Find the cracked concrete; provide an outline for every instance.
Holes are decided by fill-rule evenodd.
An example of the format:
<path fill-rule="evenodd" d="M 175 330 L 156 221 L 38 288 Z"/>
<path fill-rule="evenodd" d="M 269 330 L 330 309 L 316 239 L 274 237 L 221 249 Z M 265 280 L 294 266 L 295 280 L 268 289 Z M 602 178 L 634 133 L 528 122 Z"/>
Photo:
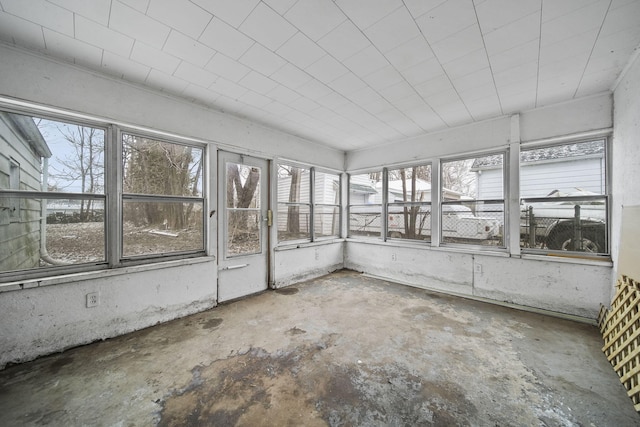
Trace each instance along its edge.
<path fill-rule="evenodd" d="M 0 425 L 29 425 L 190 426 L 209 425 L 402 426 L 424 425 L 445 426 L 640 426 L 640 418 L 600 349 L 602 342 L 596 327 L 434 293 L 365 277 L 354 272 L 344 271 L 292 287 L 267 292 L 148 329 L 74 349 L 0 371 Z"/>

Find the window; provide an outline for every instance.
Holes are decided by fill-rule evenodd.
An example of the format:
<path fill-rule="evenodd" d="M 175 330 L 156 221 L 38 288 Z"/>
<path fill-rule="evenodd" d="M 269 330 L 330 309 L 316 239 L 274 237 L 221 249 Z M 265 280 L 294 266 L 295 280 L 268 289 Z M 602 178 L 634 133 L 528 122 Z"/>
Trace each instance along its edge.
<path fill-rule="evenodd" d="M 102 128 L 81 124 L 68 123 L 6 112 L 0 112 L 0 178 L 0 196 L 3 219 L 10 212 L 10 221 L 0 221 L 0 272 L 19 271 L 57 266 L 71 266 L 79 264 L 100 264 L 106 262 L 105 239 L 105 216 L 104 155 L 106 130 Z"/>
<path fill-rule="evenodd" d="M 523 250 L 535 252 L 554 250 L 607 254 L 609 250 L 608 239 L 608 200 L 606 186 L 606 139 L 577 142 L 527 148 L 522 148 L 520 154 L 520 190 L 521 202 L 520 245 Z"/>
<path fill-rule="evenodd" d="M 504 247 L 504 238 L 503 233 L 505 221 L 504 208 L 504 178 L 505 152 L 483 156 L 444 161 L 441 164 L 441 243 L 446 244 L 467 244 L 498 247 Z"/>
<path fill-rule="evenodd" d="M 278 242 L 300 240 L 311 241 L 311 221 L 310 184 L 311 177 L 310 173 L 310 169 L 286 164 L 278 164 L 278 189 L 277 193 L 278 209 Z"/>
<path fill-rule="evenodd" d="M 159 140 L 126 132 L 121 133 L 121 147 L 116 146 L 112 127 L 94 122 L 64 121 L 4 111 L 0 111 L 0 277 L 13 280 L 40 276 L 46 274 L 115 267 L 132 259 L 152 259 L 162 256 L 181 256 L 204 253 L 204 244 L 203 147 Z M 121 198 L 108 198 L 120 194 Z"/>
<path fill-rule="evenodd" d="M 426 241 L 430 241 L 431 231 L 431 165 L 415 166 L 388 170 L 388 192 L 387 201 L 388 237 Z"/>
<path fill-rule="evenodd" d="M 315 241 L 323 238 L 336 237 L 340 236 L 340 175 L 335 173 L 320 171 L 313 167 L 303 167 L 291 164 L 279 163 L 277 176 L 278 182 L 277 191 L 278 213 L 278 242 L 305 241 Z"/>
<path fill-rule="evenodd" d="M 122 254 L 124 258 L 139 256 L 160 255 L 178 252 L 195 252 L 204 250 L 203 218 L 204 208 L 202 169 L 203 150 L 197 147 L 167 142 L 122 132 L 123 195 L 122 216 Z"/>
<path fill-rule="evenodd" d="M 350 175 L 349 180 L 349 237 L 378 237 L 382 236 L 382 228 L 384 225 L 382 219 L 382 171 L 378 171 L 369 173 Z"/>
<path fill-rule="evenodd" d="M 339 237 L 341 224 L 340 217 L 340 202 L 341 194 L 340 175 L 338 174 L 314 170 L 313 214 L 314 228 L 314 239 L 318 239 L 326 237 Z"/>

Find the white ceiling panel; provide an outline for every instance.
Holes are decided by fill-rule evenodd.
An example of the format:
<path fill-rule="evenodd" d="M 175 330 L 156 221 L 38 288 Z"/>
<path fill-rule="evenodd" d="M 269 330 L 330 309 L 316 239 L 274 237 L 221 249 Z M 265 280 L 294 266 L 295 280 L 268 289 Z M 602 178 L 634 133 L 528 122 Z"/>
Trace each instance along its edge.
<path fill-rule="evenodd" d="M 304 1 L 299 1 L 288 10 L 284 15 L 285 18 L 314 41 L 318 40 L 334 29 L 347 19 L 345 16 L 332 0 L 306 0 Z"/>
<path fill-rule="evenodd" d="M 239 28 L 242 32 L 272 50 L 276 50 L 297 32 L 296 28 L 280 15 L 268 6 L 263 3 L 259 3 L 249 16 L 247 17 Z"/>
<path fill-rule="evenodd" d="M 102 57 L 101 69 L 111 75 L 114 75 L 120 78 L 137 83 L 145 81 L 151 69 L 151 67 L 141 64 L 130 59 L 113 54 L 107 51 L 104 51 Z"/>
<path fill-rule="evenodd" d="M 180 64 L 173 74 L 176 77 L 180 78 L 185 81 L 203 88 L 208 88 L 219 76 L 216 75 L 204 69 L 183 61 Z"/>
<path fill-rule="evenodd" d="M 342 61 L 352 56 L 370 45 L 369 41 L 359 29 L 350 21 L 346 20 L 318 41 L 318 45 L 335 58 Z"/>
<path fill-rule="evenodd" d="M 487 0 L 476 6 L 478 19 L 482 24 L 481 29 L 484 34 L 497 30 L 504 26 L 519 20 L 535 12 L 540 12 L 542 0 Z"/>
<path fill-rule="evenodd" d="M 349 0 L 334 0 L 338 7 L 362 30 L 366 29 L 398 8 L 403 6 L 402 0 L 368 0 L 364 2 Z"/>
<path fill-rule="evenodd" d="M 5 12 L 46 28 L 53 31 L 73 37 L 74 33 L 74 12 L 51 3 L 45 0 L 34 0 L 30 1 L 18 0 L 2 0 L 2 7 Z"/>
<path fill-rule="evenodd" d="M 258 43 L 255 43 L 239 58 L 239 62 L 263 74 L 268 76 L 284 66 L 287 62 L 286 60 Z"/>
<path fill-rule="evenodd" d="M 283 44 L 276 52 L 279 55 L 291 63 L 302 69 L 306 68 L 327 54 L 326 52 L 310 39 L 302 33 L 298 32 Z"/>
<path fill-rule="evenodd" d="M 228 57 L 222 53 L 218 52 L 211 59 L 205 68 L 210 71 L 229 80 L 236 82 L 240 80 L 250 72 L 252 69 Z"/>
<path fill-rule="evenodd" d="M 359 149 L 429 132 L 610 90 L 640 44 L 640 0 L 372 0 L 364 1 L 342 0 L 0 0 L 0 42 L 43 54 L 102 73 L 267 125 L 342 150 Z"/>
<path fill-rule="evenodd" d="M 216 52 L 207 46 L 179 32 L 172 30 L 163 48 L 164 51 L 174 56 L 189 62 L 203 69 L 209 62 Z"/>
<path fill-rule="evenodd" d="M 419 35 L 412 39 L 411 39 L 389 51 L 385 52 L 384 56 L 397 70 L 402 71 L 434 57 L 433 51 L 422 35 Z"/>
<path fill-rule="evenodd" d="M 427 40 L 432 44 L 445 39 L 467 28 L 472 25 L 477 24 L 476 13 L 471 0 L 449 0 L 430 10 L 425 14 L 416 20 Z"/>
<path fill-rule="evenodd" d="M 109 27 L 115 30 L 144 43 L 159 49 L 163 47 L 171 29 L 170 27 L 155 20 L 135 9 L 123 4 L 118 1 L 113 1 L 110 12 Z"/>
<path fill-rule="evenodd" d="M 199 41 L 215 50 L 223 53 L 229 57 L 236 60 L 240 58 L 254 43 L 254 41 L 225 22 L 214 17 L 200 36 Z"/>
<path fill-rule="evenodd" d="M 370 45 L 351 57 L 342 62 L 358 76 L 363 77 L 379 70 L 388 65 L 389 63 L 379 50 L 372 45 Z"/>
<path fill-rule="evenodd" d="M 160 0 L 151 0 L 146 13 L 149 17 L 153 18 L 165 24 L 169 24 L 172 28 L 192 38 L 198 38 L 204 29 L 214 16 L 188 0 L 174 0 L 170 1 Z"/>
<path fill-rule="evenodd" d="M 176 57 L 161 51 L 138 41 L 134 45 L 130 58 L 142 64 L 150 66 L 153 69 L 158 70 L 170 75 L 176 70 L 181 61 Z"/>
<path fill-rule="evenodd" d="M 406 8 L 400 7 L 371 26 L 365 29 L 364 33 L 381 52 L 387 52 L 420 35 L 420 31 L 411 15 Z"/>
<path fill-rule="evenodd" d="M 87 18 L 104 26 L 108 26 L 109 16 L 109 11 L 111 7 L 111 0 L 93 0 L 89 1 L 83 0 L 48 0 L 52 3 L 74 12 L 76 16 L 81 16 Z"/>
<path fill-rule="evenodd" d="M 100 65 L 103 51 L 101 49 L 60 33 L 46 29 L 43 32 L 47 50 L 59 57 L 62 57 L 76 64 L 91 67 L 95 67 Z"/>
<path fill-rule="evenodd" d="M 190 0 L 195 4 L 222 20 L 235 27 L 239 27 L 242 23 L 258 4 L 260 0 L 223 1 L 217 0 L 213 1 L 209 0 Z"/>
<path fill-rule="evenodd" d="M 0 37 L 6 41 L 19 46 L 40 51 L 44 51 L 46 48 L 41 26 L 32 22 L 23 19 L 16 16 L 4 13 L 0 15 Z"/>

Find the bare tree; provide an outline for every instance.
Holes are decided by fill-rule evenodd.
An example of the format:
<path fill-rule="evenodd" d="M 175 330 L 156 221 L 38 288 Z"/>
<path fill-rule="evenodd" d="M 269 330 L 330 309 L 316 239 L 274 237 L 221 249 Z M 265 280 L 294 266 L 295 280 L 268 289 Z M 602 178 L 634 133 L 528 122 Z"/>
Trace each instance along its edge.
<path fill-rule="evenodd" d="M 65 189 L 79 182 L 81 193 L 101 193 L 104 189 L 104 168 L 103 164 L 104 144 L 104 131 L 90 127 L 78 126 L 58 126 L 58 131 L 68 143 L 72 151 L 63 158 L 55 158 L 60 167 L 52 167 L 52 172 L 48 175 L 56 182 L 50 183 L 48 188 Z M 80 221 L 86 221 L 93 215 L 92 199 L 81 199 L 80 204 Z"/>

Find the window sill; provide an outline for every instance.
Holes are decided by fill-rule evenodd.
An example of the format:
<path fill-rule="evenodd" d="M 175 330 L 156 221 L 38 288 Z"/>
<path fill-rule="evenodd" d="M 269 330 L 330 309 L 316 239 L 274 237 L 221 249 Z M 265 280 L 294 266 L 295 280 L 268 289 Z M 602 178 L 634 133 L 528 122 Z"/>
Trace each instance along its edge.
<path fill-rule="evenodd" d="M 354 243 L 367 244 L 372 244 L 380 246 L 408 248 L 431 251 L 459 253 L 474 255 L 488 256 L 529 260 L 553 262 L 571 264 L 589 265 L 593 266 L 612 267 L 613 263 L 610 258 L 602 257 L 604 258 L 582 257 L 577 255 L 549 254 L 533 254 L 529 253 L 517 255 L 510 254 L 506 249 L 493 249 L 489 247 L 483 248 L 474 247 L 466 248 L 458 246 L 432 246 L 428 243 L 423 243 L 415 241 L 408 241 L 406 242 L 395 240 L 385 242 L 378 238 L 365 239 L 363 238 L 349 238 L 345 241 Z"/>
<path fill-rule="evenodd" d="M 319 240 L 312 242 L 305 242 L 286 244 L 282 244 L 274 248 L 275 252 L 285 251 L 298 249 L 302 248 L 311 247 L 322 246 L 337 243 L 341 243 L 347 240 L 343 238 L 328 238 L 326 239 Z"/>
<path fill-rule="evenodd" d="M 198 264 L 209 262 L 214 262 L 216 258 L 212 256 L 202 256 L 204 257 L 182 259 L 156 262 L 116 268 L 90 271 L 40 278 L 9 282 L 0 284 L 0 293 L 55 285 L 72 283 L 76 282 L 117 276 L 121 275 L 181 266 Z"/>
<path fill-rule="evenodd" d="M 613 267 L 613 263 L 611 259 L 607 257 L 598 258 L 588 257 L 572 254 L 562 255 L 564 254 L 542 254 L 524 253 L 520 255 L 520 259 L 533 260 L 554 262 L 571 264 L 590 265 L 594 266 Z"/>

